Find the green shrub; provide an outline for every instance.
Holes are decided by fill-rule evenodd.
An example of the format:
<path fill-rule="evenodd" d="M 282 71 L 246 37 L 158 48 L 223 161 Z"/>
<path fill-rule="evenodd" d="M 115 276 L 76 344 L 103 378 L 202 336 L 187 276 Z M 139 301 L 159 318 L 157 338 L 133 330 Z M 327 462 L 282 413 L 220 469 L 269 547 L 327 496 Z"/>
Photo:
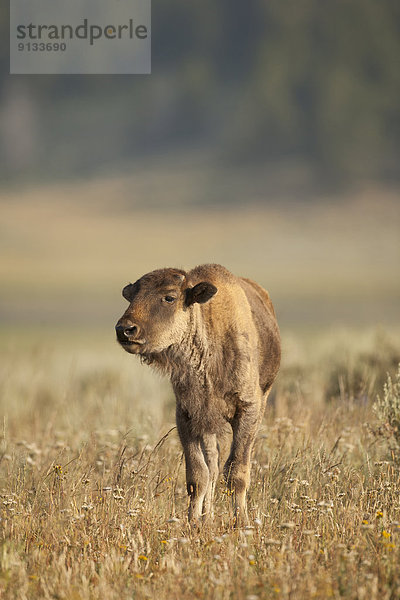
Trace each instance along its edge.
<path fill-rule="evenodd" d="M 394 382 L 389 374 L 387 377 L 387 381 L 384 386 L 384 394 L 382 399 L 379 395 L 374 405 L 374 409 L 381 423 L 381 430 L 385 432 L 397 453 L 400 449 L 400 363 L 398 369 Z"/>

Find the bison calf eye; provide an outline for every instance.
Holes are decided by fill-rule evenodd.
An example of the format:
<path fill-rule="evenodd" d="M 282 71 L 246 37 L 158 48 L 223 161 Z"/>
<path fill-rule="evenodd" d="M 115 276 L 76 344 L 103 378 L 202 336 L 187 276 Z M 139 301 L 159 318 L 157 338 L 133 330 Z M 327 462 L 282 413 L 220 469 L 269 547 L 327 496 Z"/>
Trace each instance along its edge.
<path fill-rule="evenodd" d="M 176 298 L 172 296 L 168 295 L 164 296 L 166 297 L 163 297 L 162 301 L 167 303 L 172 304 L 174 301 L 175 303 Z"/>

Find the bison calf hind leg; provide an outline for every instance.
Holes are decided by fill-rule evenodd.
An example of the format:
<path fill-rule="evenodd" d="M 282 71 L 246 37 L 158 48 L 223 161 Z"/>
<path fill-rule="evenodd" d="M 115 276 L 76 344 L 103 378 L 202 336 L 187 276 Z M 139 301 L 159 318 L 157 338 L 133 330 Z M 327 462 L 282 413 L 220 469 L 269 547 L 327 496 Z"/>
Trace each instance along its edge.
<path fill-rule="evenodd" d="M 209 480 L 203 504 L 203 513 L 204 517 L 213 516 L 213 501 L 215 490 L 215 488 L 219 472 L 219 452 L 216 434 L 207 434 L 202 437 L 201 445 L 204 456 L 209 472 Z"/>
<path fill-rule="evenodd" d="M 252 403 L 245 408 L 240 414 L 235 417 L 232 423 L 233 435 L 233 439 L 230 454 L 224 468 L 224 474 L 228 489 L 233 496 L 233 503 L 236 519 L 242 519 L 247 522 L 247 512 L 246 495 L 250 480 L 250 465 L 251 453 L 256 435 L 261 412 L 258 403 Z"/>
<path fill-rule="evenodd" d="M 246 496 L 250 481 L 250 464 L 238 464 L 237 462 L 228 460 L 224 469 L 224 474 L 229 493 L 232 494 L 232 501 L 234 512 L 235 520 L 242 520 L 247 522 L 247 507 Z"/>

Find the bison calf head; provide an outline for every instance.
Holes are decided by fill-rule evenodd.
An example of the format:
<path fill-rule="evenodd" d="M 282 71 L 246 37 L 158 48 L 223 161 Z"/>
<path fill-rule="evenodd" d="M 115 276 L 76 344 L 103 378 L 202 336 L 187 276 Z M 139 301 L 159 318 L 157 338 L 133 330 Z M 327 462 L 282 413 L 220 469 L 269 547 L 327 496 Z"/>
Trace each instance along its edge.
<path fill-rule="evenodd" d="M 116 325 L 117 340 L 127 352 L 142 355 L 161 352 L 174 344 L 179 344 L 182 340 L 190 321 L 190 313 L 194 304 L 207 302 L 218 290 L 211 282 L 203 281 L 192 285 L 188 282 L 184 271 L 176 269 L 162 269 L 148 273 L 132 284 L 127 285 L 122 291 L 123 297 L 129 302 L 129 306 Z"/>

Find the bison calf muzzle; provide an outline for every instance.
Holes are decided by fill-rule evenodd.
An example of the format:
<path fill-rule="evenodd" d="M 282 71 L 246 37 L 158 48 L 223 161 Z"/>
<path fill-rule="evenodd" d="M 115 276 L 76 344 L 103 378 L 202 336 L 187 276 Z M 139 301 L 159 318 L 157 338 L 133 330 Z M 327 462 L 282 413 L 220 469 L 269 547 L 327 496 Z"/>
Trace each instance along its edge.
<path fill-rule="evenodd" d="M 214 489 L 218 476 L 219 456 L 217 438 L 228 422 L 232 427 L 233 439 L 229 456 L 224 468 L 224 474 L 234 502 L 235 517 L 246 517 L 246 493 L 250 480 L 250 463 L 252 447 L 264 412 L 267 398 L 280 365 L 280 335 L 272 303 L 268 293 L 259 285 L 249 279 L 237 277 L 220 265 L 201 265 L 188 272 L 172 268 L 156 270 L 143 276 L 133 284 L 126 285 L 121 293 L 130 305 L 116 325 L 117 340 L 127 352 L 139 355 L 143 361 L 160 369 L 170 377 L 176 398 L 176 418 L 178 431 L 185 455 L 187 489 L 190 497 L 189 520 L 195 520 L 212 513 Z"/>

